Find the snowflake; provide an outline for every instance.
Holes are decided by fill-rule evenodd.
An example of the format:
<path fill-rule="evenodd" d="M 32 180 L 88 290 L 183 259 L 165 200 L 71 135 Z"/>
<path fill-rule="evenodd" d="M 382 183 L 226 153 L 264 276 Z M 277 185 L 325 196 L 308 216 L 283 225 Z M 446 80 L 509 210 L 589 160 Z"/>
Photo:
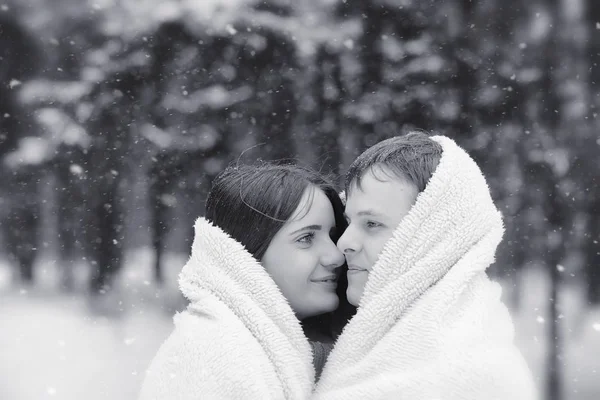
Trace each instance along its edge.
<path fill-rule="evenodd" d="M 227 24 L 226 27 L 227 32 L 231 35 L 235 35 L 237 32 L 237 31 L 231 24 Z"/>
<path fill-rule="evenodd" d="M 83 168 L 80 165 L 76 164 L 71 164 L 69 168 L 69 170 L 72 174 L 77 175 L 82 175 L 84 172 Z"/>
<path fill-rule="evenodd" d="M 16 79 L 12 79 L 9 83 L 9 88 L 12 89 L 22 84 L 22 82 Z"/>

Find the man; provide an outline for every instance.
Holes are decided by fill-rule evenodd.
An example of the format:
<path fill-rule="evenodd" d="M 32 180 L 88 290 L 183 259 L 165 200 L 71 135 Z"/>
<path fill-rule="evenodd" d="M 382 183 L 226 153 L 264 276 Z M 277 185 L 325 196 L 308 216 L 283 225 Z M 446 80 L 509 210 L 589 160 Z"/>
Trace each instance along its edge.
<path fill-rule="evenodd" d="M 529 400 L 537 397 L 530 371 L 513 343 L 513 327 L 507 308 L 500 302 L 500 286 L 488 279 L 485 270 L 494 260 L 495 250 L 503 235 L 502 217 L 494 205 L 483 174 L 467 153 L 446 137 L 429 137 L 421 132 L 383 141 L 368 149 L 351 165 L 346 178 L 346 215 L 350 225 L 338 242 L 338 246 L 345 254 L 349 268 L 348 299 L 359 309 L 337 342 L 315 391 L 315 399 L 362 399 Z"/>

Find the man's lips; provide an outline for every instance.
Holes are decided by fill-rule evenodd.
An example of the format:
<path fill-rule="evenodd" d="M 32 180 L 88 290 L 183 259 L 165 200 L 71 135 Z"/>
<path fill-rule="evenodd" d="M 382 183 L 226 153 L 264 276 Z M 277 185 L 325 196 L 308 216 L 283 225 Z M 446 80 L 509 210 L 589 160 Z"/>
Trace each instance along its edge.
<path fill-rule="evenodd" d="M 366 271 L 366 269 L 359 266 L 353 264 L 349 264 L 348 266 L 348 270 L 351 271 Z"/>
<path fill-rule="evenodd" d="M 319 278 L 313 279 L 310 281 L 315 282 L 337 282 L 338 278 L 338 276 L 334 274 L 326 276 Z"/>

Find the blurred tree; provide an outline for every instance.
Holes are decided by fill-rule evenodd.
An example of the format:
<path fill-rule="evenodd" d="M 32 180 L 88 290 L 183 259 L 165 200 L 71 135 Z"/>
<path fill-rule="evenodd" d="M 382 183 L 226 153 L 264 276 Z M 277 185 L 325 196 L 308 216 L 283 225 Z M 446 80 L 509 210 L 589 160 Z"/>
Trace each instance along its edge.
<path fill-rule="evenodd" d="M 56 148 L 51 158 L 58 177 L 59 189 L 67 189 L 72 196 L 62 196 L 59 191 L 59 227 L 61 249 L 68 253 L 73 245 L 72 240 L 79 235 L 86 255 L 93 268 L 89 284 L 93 293 L 102 292 L 110 286 L 122 260 L 123 230 L 123 213 L 120 187 L 127 172 L 127 155 L 130 150 L 130 125 L 140 117 L 139 109 L 145 105 L 139 91 L 143 91 L 147 70 L 143 62 L 139 62 L 139 53 L 123 51 L 122 42 L 107 39 L 103 48 L 93 50 L 109 52 L 118 62 L 107 63 L 102 59 L 103 69 L 94 69 L 94 57 L 88 62 L 77 81 L 56 81 L 40 80 L 28 82 L 21 95 L 23 101 L 33 107 L 39 107 L 41 111 L 51 105 L 58 108 L 50 125 L 57 129 L 57 120 L 68 120 L 67 126 L 57 138 L 57 132 L 49 131 Z M 69 206 L 72 210 L 74 200 L 81 200 L 82 215 L 63 211 Z M 71 221 L 77 216 L 81 219 L 77 223 L 79 228 L 75 234 Z M 62 279 L 68 286 L 70 278 L 67 272 Z M 89 82 L 90 74 L 97 82 Z"/>
<path fill-rule="evenodd" d="M 34 114 L 42 135 L 48 142 L 49 147 L 55 150 L 46 163 L 49 171 L 54 174 L 55 180 L 54 184 L 56 196 L 56 222 L 58 253 L 58 264 L 60 272 L 60 286 L 67 291 L 75 290 L 75 282 L 74 269 L 75 263 L 83 247 L 80 235 L 83 231 L 82 226 L 84 196 L 86 189 L 84 165 L 86 152 L 89 145 L 90 139 L 83 127 L 73 120 L 69 115 L 76 115 L 75 111 L 71 110 L 68 114 L 56 107 L 57 103 L 49 103 L 47 108 L 40 107 Z"/>
<path fill-rule="evenodd" d="M 151 243 L 155 252 L 154 271 L 155 282 L 159 285 L 163 283 L 162 256 L 166 246 L 167 236 L 173 225 L 172 221 L 173 215 L 171 209 L 178 205 L 177 194 L 184 183 L 186 174 L 203 170 L 199 164 L 206 161 L 208 156 L 203 154 L 204 150 L 212 150 L 222 139 L 214 130 L 206 129 L 208 125 L 201 110 L 201 104 L 205 100 L 199 92 L 207 82 L 205 71 L 206 66 L 211 60 L 208 54 L 202 52 L 202 42 L 208 38 L 204 35 L 197 36 L 186 28 L 181 20 L 163 22 L 150 37 L 149 55 L 152 59 L 147 83 L 152 87 L 152 98 L 150 108 L 146 111 L 152 126 L 141 127 L 142 135 L 152 143 L 154 155 L 148 169 L 150 181 L 148 198 L 150 206 L 151 232 Z M 189 196 L 194 197 L 201 195 L 196 184 L 191 184 Z M 190 210 L 190 221 L 198 215 L 198 210 Z M 225 157 L 226 153 L 219 148 L 219 157 Z M 199 139 L 194 144 L 194 137 Z M 203 174 L 199 178 L 202 182 Z"/>
<path fill-rule="evenodd" d="M 75 290 L 75 283 L 74 268 L 79 252 L 82 248 L 82 238 L 78 236 L 83 230 L 81 225 L 83 214 L 84 192 L 82 185 L 83 172 L 82 167 L 85 155 L 80 147 L 71 145 L 63 145 L 64 147 L 58 149 L 58 156 L 54 161 L 53 166 L 56 176 L 57 206 L 57 238 L 59 250 L 58 254 L 61 271 L 60 283 L 62 288 L 67 291 Z"/>
<path fill-rule="evenodd" d="M 36 44 L 31 36 L 21 25 L 18 16 L 11 12 L 3 11 L 0 15 L 0 83 L 0 130 L 0 157 L 16 148 L 18 139 L 32 127 L 25 120 L 24 111 L 18 102 L 16 94 L 22 81 L 29 79 L 36 73 L 36 63 L 31 60 L 39 60 L 39 53 Z"/>
<path fill-rule="evenodd" d="M 587 232 L 584 243 L 585 274 L 587 285 L 587 296 L 588 302 L 592 305 L 596 305 L 600 304 L 600 274 L 599 270 L 600 262 L 600 193 L 597 194 L 592 192 L 587 211 L 589 232 Z M 597 182 L 596 187 L 600 184 Z"/>
<path fill-rule="evenodd" d="M 587 19 L 585 20 L 587 44 L 584 48 L 588 58 L 590 84 L 589 89 L 590 94 L 588 99 L 590 111 L 587 116 L 590 121 L 590 134 L 581 147 L 582 154 L 580 161 L 582 180 L 581 184 L 585 190 L 586 206 L 586 214 L 589 230 L 585 237 L 583 251 L 585 274 L 587 285 L 587 296 L 590 304 L 595 305 L 600 304 L 600 197 L 600 164 L 598 160 L 598 146 L 600 142 L 597 135 L 598 125 L 598 110 L 600 106 L 598 99 L 598 94 L 600 90 L 600 39 L 597 34 L 600 27 L 600 3 L 592 0 L 586 0 L 585 5 Z"/>
<path fill-rule="evenodd" d="M 88 179 L 93 185 L 93 189 L 87 193 L 84 199 L 85 208 L 87 212 L 84 224 L 85 245 L 89 250 L 93 267 L 90 285 L 90 289 L 95 293 L 108 289 L 114 276 L 121 266 L 123 251 L 122 245 L 124 238 L 123 234 L 124 212 L 119 189 L 125 170 L 125 159 L 129 144 L 129 126 L 131 122 L 131 109 L 130 102 L 137 100 L 135 92 L 144 78 L 133 74 L 116 74 L 112 79 L 108 79 L 96 88 L 90 95 L 90 100 L 96 104 L 86 125 L 93 140 L 86 157 L 85 166 Z"/>
<path fill-rule="evenodd" d="M 44 46 L 39 78 L 24 85 L 20 93 L 21 101 L 34 110 L 33 115 L 40 127 L 42 136 L 49 141 L 49 146 L 56 150 L 46 165 L 53 174 L 56 193 L 55 204 L 52 208 L 56 210 L 56 227 L 61 286 L 68 291 L 74 289 L 74 264 L 80 252 L 87 249 L 83 246 L 84 198 L 88 191 L 85 181 L 86 174 L 84 168 L 90 138 L 81 123 L 88 112 L 87 103 L 81 101 L 91 90 L 90 76 L 84 76 L 96 70 L 88 67 L 90 54 L 99 49 L 107 38 L 101 29 L 99 16 L 88 13 L 84 5 L 68 0 L 58 0 L 53 6 L 33 0 L 23 5 L 23 15 L 31 30 L 41 34 L 41 42 Z"/>
<path fill-rule="evenodd" d="M 340 3 L 337 12 L 340 18 L 359 19 L 363 30 L 356 40 L 348 43 L 350 56 L 344 59 L 343 72 L 345 89 L 344 118 L 348 120 L 348 127 L 358 139 L 356 143 L 360 151 L 384 138 L 405 133 L 417 129 L 433 131 L 452 136 L 467 129 L 464 121 L 474 118 L 470 108 L 477 87 L 473 79 L 473 70 L 478 67 L 472 49 L 467 47 L 471 39 L 468 21 L 472 13 L 471 8 L 467 8 L 468 16 L 456 11 L 456 6 L 474 8 L 475 4 L 449 1 L 435 3 L 428 2 L 379 0 L 371 2 L 360 2 L 346 1 Z"/>
<path fill-rule="evenodd" d="M 341 161 L 340 142 L 339 137 L 343 127 L 342 107 L 345 94 L 342 79 L 342 61 L 338 50 L 327 43 L 320 43 L 317 48 L 315 60 L 314 77 L 310 80 L 312 93 L 312 106 L 313 110 L 311 122 L 314 132 L 312 132 L 312 144 L 316 153 L 317 166 L 322 173 L 336 176 L 339 172 Z"/>
<path fill-rule="evenodd" d="M 259 25 L 249 26 L 242 25 L 238 28 L 243 31 L 250 29 L 252 34 L 241 43 L 246 49 L 240 55 L 237 61 L 240 82 L 249 82 L 254 95 L 245 103 L 250 112 L 255 109 L 256 126 L 253 130 L 256 138 L 257 143 L 264 143 L 263 155 L 265 159 L 272 160 L 293 159 L 296 154 L 294 142 L 291 135 L 294 118 L 297 113 L 297 105 L 294 81 L 297 74 L 297 67 L 296 50 L 291 38 L 286 34 L 273 29 L 264 28 Z M 258 34 L 262 43 L 251 50 L 252 42 Z"/>
<path fill-rule="evenodd" d="M 530 188 L 528 192 L 528 206 L 537 210 L 541 218 L 537 232 L 541 241 L 541 250 L 538 257 L 548 270 L 550 281 L 548 320 L 548 345 L 546 391 L 545 397 L 551 400 L 559 400 L 563 398 L 563 376 L 562 369 L 563 345 L 559 327 L 559 315 L 561 311 L 558 297 L 562 281 L 561 266 L 566 257 L 568 227 L 574 220 L 574 211 L 567 201 L 568 194 L 566 179 L 571 166 L 568 160 L 568 136 L 570 132 L 564 128 L 566 98 L 564 94 L 564 85 L 570 71 L 561 62 L 567 44 L 560 32 L 565 26 L 560 0 L 542 0 L 536 4 L 545 14 L 545 34 L 541 36 L 536 49 L 531 49 L 539 56 L 538 64 L 541 70 L 541 78 L 533 87 L 532 95 L 533 107 L 529 116 L 534 135 L 528 135 L 521 148 L 521 157 L 524 169 L 525 182 Z"/>
<path fill-rule="evenodd" d="M 157 282 L 162 280 L 160 260 L 169 226 L 169 199 L 176 199 L 175 192 L 194 198 L 200 196 L 199 186 L 208 187 L 214 177 L 244 144 L 250 144 L 245 138 L 251 137 L 260 144 L 259 153 L 265 159 L 292 158 L 295 154 L 292 138 L 293 117 L 296 113 L 296 100 L 294 90 L 295 50 L 289 38 L 272 29 L 261 27 L 244 20 L 233 19 L 225 31 L 208 35 L 197 28 L 191 30 L 180 20 L 168 21 L 160 25 L 151 37 L 150 53 L 152 64 L 148 83 L 153 85 L 153 107 L 147 112 L 155 128 L 146 132 L 146 137 L 157 146 L 157 154 L 149 171 L 151 183 L 152 239 L 157 256 L 154 269 Z M 203 212 L 193 206 L 189 212 L 192 220 Z"/>
<path fill-rule="evenodd" d="M 41 174 L 35 162 L 30 163 L 22 159 L 31 157 L 35 159 L 38 154 L 23 154 L 37 150 L 33 137 L 36 133 L 34 124 L 30 122 L 26 110 L 19 104 L 17 94 L 22 82 L 35 75 L 39 53 L 36 43 L 20 23 L 20 16 L 9 8 L 0 10 L 0 223 L 7 253 L 11 262 L 16 266 L 18 279 L 24 283 L 32 283 L 34 279 L 34 263 L 36 258 L 39 242 L 40 199 L 38 189 L 38 185 Z"/>
<path fill-rule="evenodd" d="M 8 170 L 4 172 L 8 177 L 3 184 L 10 196 L 3 206 L 6 207 L 5 214 L 2 220 L 2 229 L 9 261 L 16 267 L 18 281 L 24 284 L 32 284 L 34 280 L 34 264 L 36 260 L 40 243 L 40 205 L 38 189 L 39 170 L 37 165 L 14 164 L 10 166 L 3 166 Z"/>
<path fill-rule="evenodd" d="M 582 185 L 571 204 L 589 217 L 585 239 L 564 232 L 564 253 L 584 252 L 591 301 L 598 298 L 597 247 L 597 151 L 594 111 L 582 116 L 577 93 L 593 94 L 586 88 L 588 63 L 592 66 L 589 78 L 596 83 L 595 51 L 576 53 L 576 41 L 564 38 L 575 31 L 563 27 L 551 46 L 546 40 L 550 31 L 555 31 L 548 2 L 445 0 L 437 3 L 396 0 L 318 2 L 238 2 L 234 8 L 225 2 L 213 10 L 208 3 L 165 1 L 124 1 L 91 8 L 85 1 L 78 12 L 75 1 L 63 0 L 74 7 L 51 7 L 39 0 L 47 26 L 55 26 L 44 42 L 46 52 L 45 93 L 28 96 L 40 108 L 57 108 L 89 136 L 89 144 L 61 142 L 54 159 L 59 192 L 61 249 L 68 254 L 78 238 L 84 242 L 122 242 L 122 190 L 133 178 L 128 165 L 148 172 L 151 181 L 148 196 L 154 247 L 161 253 L 178 211 L 192 219 L 201 214 L 201 203 L 214 175 L 244 150 L 263 142 L 250 155 L 267 159 L 289 158 L 298 155 L 294 143 L 315 154 L 309 158 L 325 172 L 335 171 L 359 151 L 381 139 L 419 128 L 452 136 L 474 156 L 486 175 L 494 196 L 505 215 L 507 231 L 494 272 L 516 279 L 519 267 L 545 253 L 551 206 L 532 192 L 535 183 L 550 191 L 552 181 L 562 188 Z M 594 49 L 597 15 L 595 2 L 583 0 L 589 10 L 578 21 L 585 20 L 590 49 Z M 566 153 L 569 178 L 539 172 L 538 164 L 561 165 Z M 109 265 L 123 250 L 103 248 Z M 102 215 L 116 227 L 102 229 L 93 213 Z M 91 261 L 97 263 L 99 246 L 88 246 Z M 577 60 L 577 67 L 565 71 L 565 60 Z M 559 125 L 553 125 L 552 109 L 558 106 Z M 542 258 L 551 272 L 554 258 Z M 161 275 L 158 263 L 154 268 L 157 280 Z M 546 72 L 553 70 L 550 86 Z M 76 230 L 87 231 L 85 239 Z M 570 211 L 564 220 L 571 221 Z"/>
<path fill-rule="evenodd" d="M 530 199 L 541 205 L 541 212 L 545 220 L 546 235 L 547 239 L 543 245 L 542 261 L 548 269 L 550 277 L 550 283 L 548 320 L 548 342 L 547 369 L 545 397 L 550 400 L 559 400 L 563 398 L 563 374 L 562 369 L 563 361 L 563 344 L 559 327 L 561 311 L 559 301 L 559 292 L 562 280 L 561 273 L 561 264 L 565 257 L 565 228 L 568 224 L 570 215 L 565 202 L 564 196 L 557 181 L 557 173 L 551 164 L 542 160 L 532 160 L 526 166 L 526 178 L 528 182 L 538 193 Z"/>
<path fill-rule="evenodd" d="M 519 305 L 521 285 L 518 273 L 529 259 L 526 242 L 522 239 L 527 230 L 520 223 L 525 206 L 521 160 L 517 156 L 522 138 L 526 131 L 531 130 L 527 107 L 527 94 L 537 79 L 527 77 L 526 50 L 522 44 L 530 41 L 528 26 L 532 24 L 530 6 L 518 1 L 505 1 L 488 0 L 480 2 L 460 1 L 459 6 L 455 8 L 461 17 L 455 20 L 457 39 L 447 44 L 453 55 L 456 65 L 457 74 L 455 78 L 462 110 L 452 126 L 457 139 L 469 152 L 484 172 L 492 191 L 492 195 L 504 214 L 506 229 L 505 237 L 499 248 L 498 261 L 490 271 L 495 275 L 511 281 L 512 285 L 511 295 L 508 299 L 515 308 Z"/>

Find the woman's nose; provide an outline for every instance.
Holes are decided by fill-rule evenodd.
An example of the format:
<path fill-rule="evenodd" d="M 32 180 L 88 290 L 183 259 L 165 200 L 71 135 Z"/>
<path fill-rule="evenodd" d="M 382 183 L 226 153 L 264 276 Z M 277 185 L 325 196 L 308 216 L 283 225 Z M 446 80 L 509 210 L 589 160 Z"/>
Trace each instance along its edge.
<path fill-rule="evenodd" d="M 329 246 L 323 258 L 323 265 L 334 269 L 339 267 L 343 265 L 345 261 L 344 255 L 336 246 L 332 241 L 330 246 Z"/>

